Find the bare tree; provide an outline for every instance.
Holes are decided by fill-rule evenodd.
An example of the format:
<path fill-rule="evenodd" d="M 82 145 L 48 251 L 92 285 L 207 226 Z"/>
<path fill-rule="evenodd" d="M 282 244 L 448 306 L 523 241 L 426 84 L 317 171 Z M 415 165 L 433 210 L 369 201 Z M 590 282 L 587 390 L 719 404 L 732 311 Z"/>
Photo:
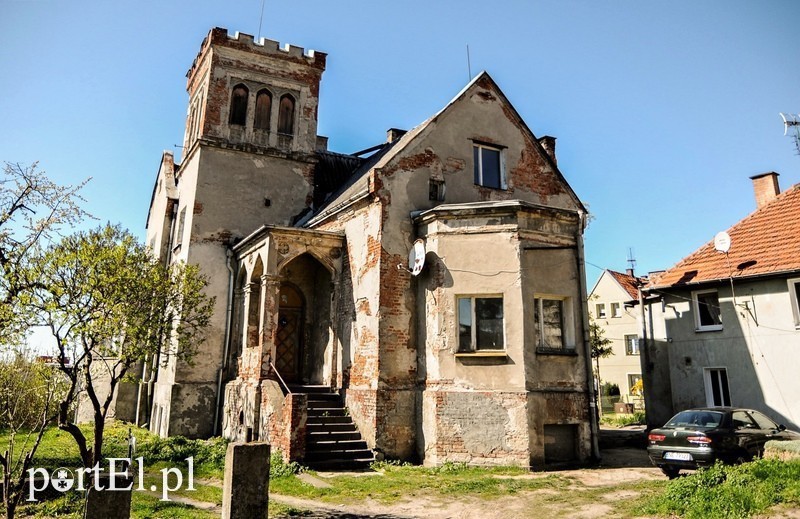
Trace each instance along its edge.
<path fill-rule="evenodd" d="M 30 330 L 30 308 L 25 305 L 25 299 L 36 284 L 36 279 L 28 275 L 28 264 L 43 242 L 50 239 L 63 228 L 72 226 L 88 215 L 78 206 L 82 199 L 79 192 L 86 182 L 73 186 L 60 186 L 49 179 L 45 173 L 39 171 L 36 163 L 29 166 L 5 162 L 3 168 L 3 176 L 0 180 L 0 344 L 20 343 L 20 338 Z"/>

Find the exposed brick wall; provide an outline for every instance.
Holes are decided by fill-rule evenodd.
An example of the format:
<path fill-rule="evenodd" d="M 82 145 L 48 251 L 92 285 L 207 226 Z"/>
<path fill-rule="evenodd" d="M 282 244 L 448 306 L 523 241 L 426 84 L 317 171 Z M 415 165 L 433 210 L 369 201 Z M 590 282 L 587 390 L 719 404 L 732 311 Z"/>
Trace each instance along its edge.
<path fill-rule="evenodd" d="M 523 392 L 471 391 L 450 391 L 440 389 L 425 391 L 422 397 L 428 401 L 426 406 L 430 414 L 424 418 L 432 423 L 426 430 L 434 433 L 430 437 L 426 436 L 425 459 L 426 464 L 440 464 L 446 461 L 454 461 L 488 465 L 503 465 L 507 464 L 527 466 L 529 459 L 529 433 L 525 417 L 527 410 L 527 394 Z"/>

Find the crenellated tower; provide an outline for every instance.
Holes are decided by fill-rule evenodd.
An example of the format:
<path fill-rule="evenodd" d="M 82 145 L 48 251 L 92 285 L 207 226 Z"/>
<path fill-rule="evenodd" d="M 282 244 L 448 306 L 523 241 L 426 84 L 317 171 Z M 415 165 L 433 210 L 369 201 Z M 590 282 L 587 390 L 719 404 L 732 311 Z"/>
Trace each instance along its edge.
<path fill-rule="evenodd" d="M 157 370 L 152 390 L 151 429 L 158 433 L 208 437 L 218 429 L 209 417 L 218 415 L 222 379 L 229 376 L 225 333 L 229 298 L 228 252 L 232 244 L 264 225 L 290 226 L 311 208 L 314 192 L 314 169 L 318 159 L 317 150 L 326 148 L 326 139 L 317 136 L 317 119 L 321 76 L 325 70 L 326 54 L 263 39 L 257 42 L 248 34 L 229 35 L 226 29 L 214 28 L 208 33 L 187 75 L 188 106 L 182 162 L 167 169 L 162 162 L 162 171 L 174 171 L 174 175 L 159 174 L 149 216 L 147 242 L 152 244 L 158 256 L 169 262 L 182 261 L 199 266 L 210 281 L 206 293 L 217 298 L 213 320 L 192 364 L 171 361 Z"/>

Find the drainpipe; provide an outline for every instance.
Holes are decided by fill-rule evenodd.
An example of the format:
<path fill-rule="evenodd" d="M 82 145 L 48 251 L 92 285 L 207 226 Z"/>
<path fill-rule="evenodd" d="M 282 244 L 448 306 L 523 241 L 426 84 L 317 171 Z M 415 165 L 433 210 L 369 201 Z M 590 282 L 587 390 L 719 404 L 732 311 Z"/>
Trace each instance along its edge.
<path fill-rule="evenodd" d="M 218 369 L 217 388 L 213 434 L 217 435 L 219 424 L 220 410 L 222 398 L 222 386 L 224 373 L 228 366 L 233 302 L 234 280 L 234 270 L 231 265 L 231 261 L 233 254 L 230 247 L 226 247 L 226 267 L 229 273 L 226 315 L 226 319 L 224 331 L 224 350 L 222 367 Z"/>
<path fill-rule="evenodd" d="M 587 381 L 587 398 L 589 402 L 592 457 L 598 462 L 601 458 L 599 443 L 599 433 L 597 419 L 597 405 L 595 395 L 592 367 L 591 348 L 587 300 L 587 292 L 585 284 L 585 263 L 583 241 L 583 233 L 586 223 L 586 216 L 583 211 L 579 211 L 580 227 L 575 237 L 578 243 L 578 252 L 576 259 L 578 270 L 578 278 L 581 300 L 582 298 L 581 312 L 585 351 L 585 365 Z"/>

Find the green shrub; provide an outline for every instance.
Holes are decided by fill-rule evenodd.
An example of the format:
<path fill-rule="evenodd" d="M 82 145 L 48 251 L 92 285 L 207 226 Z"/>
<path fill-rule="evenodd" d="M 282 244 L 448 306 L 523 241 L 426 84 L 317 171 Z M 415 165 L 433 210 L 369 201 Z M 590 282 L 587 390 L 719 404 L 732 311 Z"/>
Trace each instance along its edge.
<path fill-rule="evenodd" d="M 630 425 L 646 424 L 646 416 L 644 411 L 636 411 L 632 414 L 605 414 L 601 417 L 600 424 L 616 427 L 624 427 Z"/>
<path fill-rule="evenodd" d="M 785 462 L 761 459 L 738 466 L 728 466 L 718 463 L 707 469 L 701 469 L 692 474 L 670 481 L 664 493 L 652 499 L 641 511 L 646 514 L 676 515 L 689 518 L 746 518 L 761 513 L 771 506 L 781 503 L 800 504 L 800 462 Z"/>
<path fill-rule="evenodd" d="M 291 476 L 305 472 L 306 468 L 297 462 L 285 462 L 280 451 L 272 451 L 270 458 L 270 479 Z"/>
<path fill-rule="evenodd" d="M 179 436 L 164 438 L 152 437 L 138 444 L 135 456 L 142 456 L 148 464 L 161 461 L 171 463 L 183 463 L 188 457 L 193 457 L 195 465 L 203 465 L 223 470 L 228 441 L 219 437 L 215 437 L 208 440 L 194 440 Z"/>
<path fill-rule="evenodd" d="M 601 394 L 604 396 L 618 396 L 621 394 L 620 389 L 618 384 L 614 383 L 606 382 L 601 385 Z"/>

